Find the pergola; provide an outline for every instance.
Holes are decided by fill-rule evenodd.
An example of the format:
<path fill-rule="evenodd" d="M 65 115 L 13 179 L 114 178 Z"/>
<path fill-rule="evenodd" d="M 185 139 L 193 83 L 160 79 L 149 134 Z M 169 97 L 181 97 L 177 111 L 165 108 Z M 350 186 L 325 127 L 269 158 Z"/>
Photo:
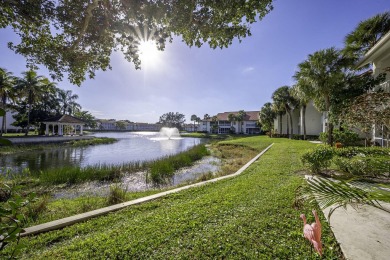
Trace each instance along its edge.
<path fill-rule="evenodd" d="M 47 137 L 49 134 L 49 128 L 51 124 L 53 127 L 53 136 L 54 134 L 54 127 L 58 125 L 58 134 L 59 136 L 63 136 L 64 132 L 64 126 L 72 126 L 75 130 L 74 134 L 76 134 L 77 125 L 78 126 L 80 126 L 80 130 L 79 135 L 83 135 L 83 127 L 85 123 L 84 121 L 75 117 L 67 115 L 62 115 L 50 118 L 47 119 L 42 122 L 46 125 L 46 129 L 45 134 Z"/>

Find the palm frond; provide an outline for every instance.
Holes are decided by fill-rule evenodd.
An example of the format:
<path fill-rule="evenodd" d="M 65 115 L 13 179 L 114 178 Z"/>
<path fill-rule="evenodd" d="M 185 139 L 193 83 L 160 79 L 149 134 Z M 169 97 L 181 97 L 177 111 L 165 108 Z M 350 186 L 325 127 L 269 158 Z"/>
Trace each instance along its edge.
<path fill-rule="evenodd" d="M 379 202 L 379 200 L 386 200 L 390 199 L 390 192 L 379 188 L 373 185 L 354 180 L 346 182 L 347 181 L 337 181 L 318 177 L 315 177 L 307 179 L 308 185 L 301 187 L 297 190 L 297 195 L 296 197 L 298 201 L 305 201 L 312 202 L 317 201 L 321 209 L 332 207 L 329 212 L 328 217 L 329 220 L 335 209 L 342 207 L 346 209 L 347 205 L 351 206 L 355 209 L 360 205 L 369 205 L 390 213 L 390 211 L 382 206 Z"/>

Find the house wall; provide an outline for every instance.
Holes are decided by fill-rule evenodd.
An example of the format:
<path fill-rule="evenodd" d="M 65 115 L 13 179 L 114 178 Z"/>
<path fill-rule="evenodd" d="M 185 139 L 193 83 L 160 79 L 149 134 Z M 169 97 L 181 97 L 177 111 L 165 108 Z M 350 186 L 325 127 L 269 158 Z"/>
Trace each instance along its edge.
<path fill-rule="evenodd" d="M 323 122 L 322 112 L 317 111 L 312 102 L 311 102 L 307 105 L 306 110 L 305 116 L 306 126 L 306 134 L 309 135 L 318 135 L 322 132 L 324 131 L 323 128 Z M 303 134 L 303 118 L 304 117 L 300 116 L 300 127 L 301 129 L 300 134 L 304 135 Z M 302 109 L 300 112 L 302 113 Z"/>

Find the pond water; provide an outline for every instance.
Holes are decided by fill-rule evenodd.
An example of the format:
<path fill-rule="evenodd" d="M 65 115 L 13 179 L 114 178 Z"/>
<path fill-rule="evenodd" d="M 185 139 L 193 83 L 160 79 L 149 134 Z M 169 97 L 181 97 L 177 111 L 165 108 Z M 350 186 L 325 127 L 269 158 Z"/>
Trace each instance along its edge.
<path fill-rule="evenodd" d="M 96 133 L 92 136 L 101 137 L 109 137 L 118 139 L 118 141 L 112 144 L 90 146 L 86 147 L 60 147 L 50 148 L 38 151 L 26 152 L 9 155 L 0 157 L 0 171 L 4 173 L 6 169 L 11 169 L 21 171 L 25 168 L 29 168 L 32 171 L 44 170 L 44 169 L 68 166 L 74 165 L 84 167 L 88 165 L 105 164 L 120 164 L 137 161 L 144 161 L 156 159 L 165 156 L 178 153 L 186 150 L 205 141 L 203 139 L 195 138 L 171 138 L 161 137 L 158 132 L 106 132 L 104 133 Z"/>

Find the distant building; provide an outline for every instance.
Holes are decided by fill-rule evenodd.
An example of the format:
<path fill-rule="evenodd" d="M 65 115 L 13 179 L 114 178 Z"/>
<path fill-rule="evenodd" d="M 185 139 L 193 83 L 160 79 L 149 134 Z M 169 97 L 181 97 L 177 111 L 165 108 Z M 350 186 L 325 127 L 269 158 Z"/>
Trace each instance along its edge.
<path fill-rule="evenodd" d="M 261 130 L 258 125 L 259 117 L 259 111 L 245 111 L 245 115 L 242 122 L 236 121 L 229 121 L 229 115 L 232 114 L 237 116 L 239 112 L 235 111 L 233 112 L 228 112 L 218 113 L 215 117 L 211 117 L 210 119 L 200 121 L 199 130 L 204 132 L 220 134 L 236 133 L 249 134 L 260 134 Z"/>
<path fill-rule="evenodd" d="M 118 130 L 131 131 L 158 131 L 162 128 L 161 124 L 154 124 L 138 122 L 131 122 L 128 120 L 118 120 L 118 121 L 114 119 L 98 119 L 97 122 L 97 130 L 114 131 Z"/>

